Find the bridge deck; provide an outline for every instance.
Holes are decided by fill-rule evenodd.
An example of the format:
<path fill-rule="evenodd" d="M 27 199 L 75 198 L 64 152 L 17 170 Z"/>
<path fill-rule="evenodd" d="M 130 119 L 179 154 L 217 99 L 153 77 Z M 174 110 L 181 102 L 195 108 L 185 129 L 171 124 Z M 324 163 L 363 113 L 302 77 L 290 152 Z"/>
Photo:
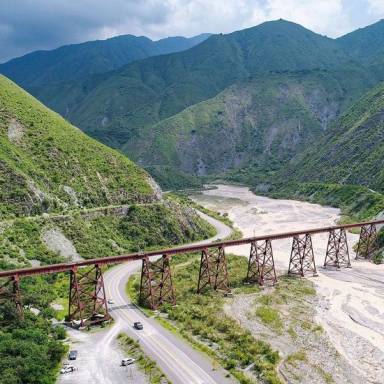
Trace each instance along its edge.
<path fill-rule="evenodd" d="M 204 249 L 218 247 L 228 247 L 245 244 L 249 244 L 256 241 L 267 240 L 278 240 L 306 234 L 317 234 L 339 229 L 349 229 L 372 225 L 384 224 L 384 220 L 372 221 L 349 224 L 308 229 L 298 231 L 279 233 L 267 235 L 263 235 L 235 240 L 231 240 L 219 242 L 214 242 L 210 244 L 190 246 L 181 246 L 172 248 L 164 249 L 107 257 L 91 259 L 81 261 L 72 263 L 65 263 L 42 266 L 37 267 L 3 271 L 0 272 L 0 277 L 26 276 L 71 271 L 73 268 L 94 265 L 101 265 L 118 264 L 127 261 L 139 260 L 145 257 L 152 257 L 160 255 L 172 255 L 200 251 Z"/>

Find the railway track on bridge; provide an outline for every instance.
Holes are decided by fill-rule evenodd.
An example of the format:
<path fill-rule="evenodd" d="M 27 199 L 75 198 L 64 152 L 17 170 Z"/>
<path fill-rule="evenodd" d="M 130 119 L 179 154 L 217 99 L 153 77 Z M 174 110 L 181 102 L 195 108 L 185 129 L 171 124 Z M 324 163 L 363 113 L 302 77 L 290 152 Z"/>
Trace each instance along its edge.
<path fill-rule="evenodd" d="M 293 238 L 288 274 L 292 276 L 304 276 L 308 273 L 317 274 L 312 244 L 312 236 L 321 233 L 329 233 L 327 249 L 323 266 L 339 268 L 351 266 L 347 241 L 347 229 L 361 228 L 356 258 L 370 259 L 377 247 L 377 226 L 384 225 L 384 220 L 357 223 L 307 229 L 299 231 L 286 232 L 211 243 L 211 244 L 183 246 L 115 256 L 91 259 L 70 263 L 55 264 L 0 272 L 0 304 L 10 299 L 14 302 L 21 316 L 23 309 L 19 281 L 24 277 L 51 273 L 70 272 L 69 313 L 68 320 L 78 320 L 82 326 L 87 322 L 99 322 L 109 318 L 108 308 L 103 279 L 102 266 L 122 263 L 142 259 L 140 297 L 141 303 L 155 310 L 165 302 L 176 303 L 170 264 L 172 256 L 180 254 L 201 252 L 201 258 L 197 292 L 202 293 L 208 289 L 220 290 L 227 294 L 230 290 L 225 249 L 230 247 L 250 243 L 250 253 L 247 276 L 245 278 L 246 282 L 262 285 L 273 285 L 278 281 L 275 269 L 272 244 L 274 240 Z"/>

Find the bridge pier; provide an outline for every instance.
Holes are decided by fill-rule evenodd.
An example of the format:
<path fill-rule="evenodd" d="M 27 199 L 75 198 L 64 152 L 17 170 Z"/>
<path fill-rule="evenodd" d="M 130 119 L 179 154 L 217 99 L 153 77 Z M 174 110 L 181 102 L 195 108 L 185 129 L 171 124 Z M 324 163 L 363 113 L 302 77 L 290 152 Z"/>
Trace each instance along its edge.
<path fill-rule="evenodd" d="M 145 256 L 142 261 L 142 268 L 140 290 L 139 298 L 140 304 L 148 306 L 150 309 L 155 310 L 164 303 L 169 303 L 175 306 L 176 301 L 170 266 L 170 255 L 164 255 L 154 262 L 150 262 L 148 256 Z"/>
<path fill-rule="evenodd" d="M 81 272 L 75 265 L 70 272 L 70 283 L 68 321 L 79 320 L 80 322 L 80 328 L 86 325 L 99 323 L 109 319 L 110 317 L 108 310 L 107 302 L 102 272 L 100 265 L 96 264 L 89 269 L 85 269 Z"/>
<path fill-rule="evenodd" d="M 220 246 L 217 248 L 206 248 L 202 250 L 201 257 L 199 275 L 198 286 L 197 293 L 200 293 L 207 287 L 217 290 L 228 292 L 230 291 L 227 267 L 227 262 L 224 247 Z"/>
<path fill-rule="evenodd" d="M 317 272 L 315 262 L 311 237 L 311 234 L 305 234 L 303 235 L 297 235 L 293 237 L 292 247 L 289 265 L 288 275 L 292 276 L 296 275 L 304 277 L 307 272 L 312 272 L 313 276 L 317 276 Z"/>
<path fill-rule="evenodd" d="M 376 250 L 378 245 L 377 242 L 377 232 L 375 224 L 368 224 L 370 225 L 365 225 L 361 227 L 360 235 L 356 255 L 356 259 L 371 259 L 375 250 Z"/>
<path fill-rule="evenodd" d="M 251 242 L 251 247 L 247 275 L 247 281 L 251 283 L 257 283 L 261 286 L 268 285 L 275 285 L 277 281 L 273 254 L 271 241 L 267 239 L 268 240 L 256 241 Z"/>
<path fill-rule="evenodd" d="M 350 268 L 351 264 L 349 254 L 346 232 L 344 228 L 340 228 L 342 229 L 332 230 L 329 232 L 329 236 L 326 254 L 324 262 L 324 268 L 329 267 L 336 267 L 338 270 L 342 267 Z"/>
<path fill-rule="evenodd" d="M 24 319 L 23 312 L 23 307 L 21 297 L 20 288 L 19 284 L 20 280 L 18 275 L 15 275 L 8 278 L 2 283 L 0 283 L 0 304 L 4 304 L 5 302 L 10 301 L 14 303 L 19 319 Z"/>

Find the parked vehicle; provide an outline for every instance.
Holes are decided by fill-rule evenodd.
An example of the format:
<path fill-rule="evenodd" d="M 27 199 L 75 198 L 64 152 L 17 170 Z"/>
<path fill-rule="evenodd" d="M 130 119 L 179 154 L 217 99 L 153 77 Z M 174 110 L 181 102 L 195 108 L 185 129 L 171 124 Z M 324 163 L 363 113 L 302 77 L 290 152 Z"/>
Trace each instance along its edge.
<path fill-rule="evenodd" d="M 142 330 L 143 328 L 143 326 L 141 322 L 134 322 L 134 328 L 138 330 Z"/>
<path fill-rule="evenodd" d="M 66 363 L 60 371 L 61 374 L 65 374 L 74 372 L 77 369 L 72 365 L 68 365 Z"/>
<path fill-rule="evenodd" d="M 121 365 L 122 366 L 127 366 L 133 364 L 136 360 L 133 358 L 124 358 L 123 360 L 122 358 Z"/>
<path fill-rule="evenodd" d="M 77 350 L 73 350 L 69 352 L 69 360 L 76 360 L 77 358 L 78 353 Z"/>
<path fill-rule="evenodd" d="M 107 302 L 109 303 L 107 304 L 113 305 L 114 303 L 115 302 L 111 299 L 110 298 Z"/>

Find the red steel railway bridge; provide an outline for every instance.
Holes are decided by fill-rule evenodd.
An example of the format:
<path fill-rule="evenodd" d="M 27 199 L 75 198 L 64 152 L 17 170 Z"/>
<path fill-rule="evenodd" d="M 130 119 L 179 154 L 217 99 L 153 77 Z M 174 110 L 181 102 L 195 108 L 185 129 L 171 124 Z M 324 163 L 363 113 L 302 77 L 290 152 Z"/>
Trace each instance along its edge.
<path fill-rule="evenodd" d="M 172 255 L 201 252 L 200 267 L 197 285 L 198 294 L 210 289 L 228 293 L 230 289 L 225 249 L 229 247 L 244 244 L 250 244 L 250 253 L 247 276 L 244 276 L 244 281 L 261 285 L 276 285 L 277 279 L 272 247 L 272 241 L 281 239 L 292 238 L 292 246 L 289 263 L 288 276 L 304 276 L 309 273 L 315 275 L 317 274 L 311 236 L 321 233 L 328 233 L 329 237 L 323 267 L 332 267 L 338 269 L 351 267 L 346 230 L 360 227 L 360 237 L 357 247 L 356 258 L 370 259 L 377 248 L 377 225 L 384 225 L 384 220 L 365 222 L 310 229 L 300 231 L 280 233 L 200 245 L 184 246 L 147 252 L 92 259 L 71 263 L 65 263 L 13 270 L 0 271 L 0 305 L 7 301 L 13 301 L 21 318 L 23 314 L 23 308 L 20 281 L 23 277 L 52 273 L 69 272 L 70 277 L 68 321 L 77 320 L 80 326 L 110 319 L 101 266 L 111 265 L 136 260 L 142 260 L 140 295 L 140 302 L 152 309 L 156 309 L 164 303 L 176 304 L 176 300 L 170 264 Z"/>

